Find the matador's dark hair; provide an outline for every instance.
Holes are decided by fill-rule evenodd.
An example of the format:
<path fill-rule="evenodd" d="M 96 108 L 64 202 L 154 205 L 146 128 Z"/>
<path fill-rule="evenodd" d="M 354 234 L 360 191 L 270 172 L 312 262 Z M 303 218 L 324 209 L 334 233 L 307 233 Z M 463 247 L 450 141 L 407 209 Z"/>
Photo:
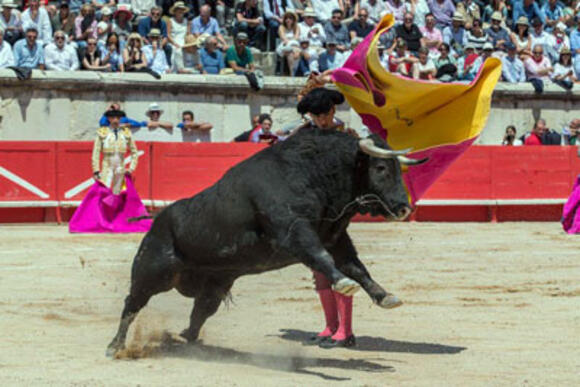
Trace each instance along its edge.
<path fill-rule="evenodd" d="M 333 106 L 341 104 L 346 100 L 340 92 L 321 87 L 312 90 L 305 96 L 302 99 L 298 104 L 297 109 L 299 113 L 303 115 L 307 113 L 318 114 L 328 113 L 332 108 Z"/>

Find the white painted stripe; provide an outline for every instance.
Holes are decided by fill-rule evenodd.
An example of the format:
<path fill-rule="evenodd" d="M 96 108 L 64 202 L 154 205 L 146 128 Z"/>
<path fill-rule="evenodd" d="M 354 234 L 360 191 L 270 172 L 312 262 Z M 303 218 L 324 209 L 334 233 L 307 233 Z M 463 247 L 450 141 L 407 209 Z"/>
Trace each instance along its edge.
<path fill-rule="evenodd" d="M 33 208 L 40 207 L 57 207 L 60 203 L 56 201 L 43 201 L 37 200 L 39 201 L 0 201 L 0 208 L 22 208 L 35 207 Z"/>
<path fill-rule="evenodd" d="M 479 199 L 427 199 L 419 200 L 416 204 L 419 206 L 459 206 L 472 205 L 491 206 L 495 205 L 499 206 L 512 205 L 536 205 L 559 204 L 564 204 L 567 200 L 566 198 L 556 199 L 549 198 L 543 199 L 539 199 L 499 199 L 495 200 Z"/>
<path fill-rule="evenodd" d="M 67 200 L 68 199 L 74 196 L 88 188 L 94 183 L 94 179 L 91 177 L 74 187 L 65 192 L 64 196 Z M 130 163 L 130 156 L 127 156 L 124 160 L 124 165 L 126 165 Z M 141 150 L 142 151 L 138 151 L 138 156 L 142 156 L 145 152 Z"/>
<path fill-rule="evenodd" d="M 0 176 L 4 176 L 4 177 L 22 187 L 35 194 L 41 198 L 45 199 L 49 198 L 49 194 L 46 193 L 22 178 L 18 176 L 10 171 L 0 166 Z"/>

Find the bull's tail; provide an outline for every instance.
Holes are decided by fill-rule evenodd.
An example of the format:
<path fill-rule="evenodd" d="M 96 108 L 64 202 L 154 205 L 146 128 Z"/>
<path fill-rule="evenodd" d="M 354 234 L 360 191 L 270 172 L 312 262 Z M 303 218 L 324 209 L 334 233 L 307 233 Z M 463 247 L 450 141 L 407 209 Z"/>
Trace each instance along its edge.
<path fill-rule="evenodd" d="M 131 223 L 146 219 L 153 219 L 154 217 L 154 215 L 142 215 L 144 216 L 132 217 L 128 218 L 127 221 L 129 223 Z"/>

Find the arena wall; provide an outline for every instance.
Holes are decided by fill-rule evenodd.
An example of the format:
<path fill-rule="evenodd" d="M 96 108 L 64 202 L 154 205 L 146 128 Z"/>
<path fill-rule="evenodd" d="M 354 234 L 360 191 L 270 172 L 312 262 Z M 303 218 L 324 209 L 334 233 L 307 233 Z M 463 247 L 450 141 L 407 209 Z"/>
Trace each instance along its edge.
<path fill-rule="evenodd" d="M 163 119 L 176 123 L 180 121 L 180 113 L 184 110 L 193 110 L 199 120 L 211 122 L 214 126 L 212 133 L 212 141 L 217 142 L 229 141 L 243 131 L 249 129 L 251 116 L 260 113 L 272 113 L 274 120 L 274 129 L 299 118 L 295 110 L 297 93 L 304 84 L 304 79 L 283 77 L 265 77 L 265 88 L 257 93 L 250 89 L 244 76 L 225 76 L 169 74 L 158 80 L 147 74 L 121 73 L 33 71 L 31 80 L 19 81 L 11 70 L 3 69 L 0 73 L 0 140 L 25 141 L 41 141 L 92 140 L 100 116 L 112 101 L 121 101 L 129 117 L 139 120 L 145 120 L 145 111 L 150 103 L 159 102 L 165 110 Z M 478 143 L 482 145 L 500 144 L 506 126 L 513 123 L 520 132 L 530 129 L 535 119 L 541 117 L 546 119 L 549 126 L 559 131 L 577 114 L 580 101 L 580 91 L 567 92 L 555 85 L 548 85 L 543 95 L 535 95 L 530 84 L 511 84 L 499 83 L 494 92 L 490 117 Z M 362 125 L 359 116 L 344 105 L 337 115 L 355 129 Z M 172 135 L 166 136 L 165 141 L 181 141 L 178 131 Z M 147 140 L 146 135 L 137 133 L 136 139 Z"/>

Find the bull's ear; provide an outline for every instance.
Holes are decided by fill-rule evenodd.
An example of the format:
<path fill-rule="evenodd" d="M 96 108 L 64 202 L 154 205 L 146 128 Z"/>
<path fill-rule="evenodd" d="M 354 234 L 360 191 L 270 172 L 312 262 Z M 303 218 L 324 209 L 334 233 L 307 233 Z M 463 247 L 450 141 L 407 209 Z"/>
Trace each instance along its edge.
<path fill-rule="evenodd" d="M 398 161 L 403 165 L 412 166 L 422 164 L 428 161 L 429 159 L 428 157 L 421 159 L 412 159 L 405 156 L 397 156 Z"/>

